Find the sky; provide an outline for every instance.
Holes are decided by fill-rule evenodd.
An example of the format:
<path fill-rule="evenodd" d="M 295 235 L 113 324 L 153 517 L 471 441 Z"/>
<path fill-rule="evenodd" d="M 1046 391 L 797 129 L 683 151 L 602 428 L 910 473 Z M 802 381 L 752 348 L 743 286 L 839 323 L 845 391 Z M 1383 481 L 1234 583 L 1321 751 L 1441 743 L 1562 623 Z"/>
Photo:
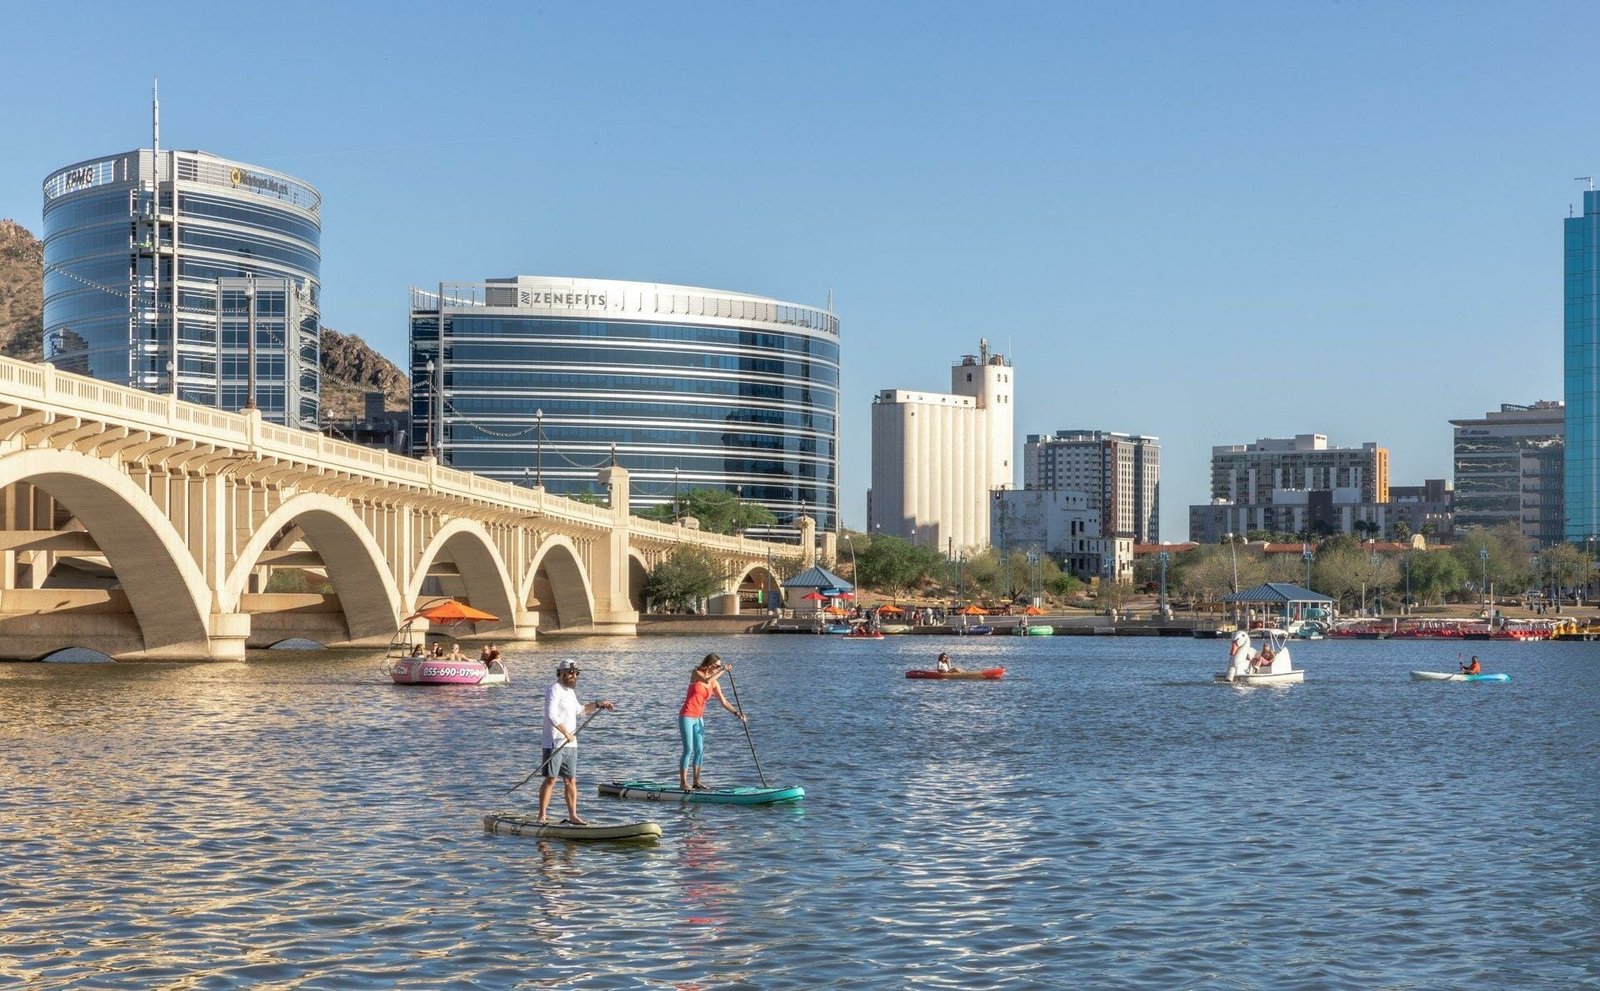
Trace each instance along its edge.
<path fill-rule="evenodd" d="M 987 339 L 1015 362 L 1017 462 L 1025 435 L 1075 427 L 1157 435 L 1162 448 L 1161 536 L 1184 539 L 1188 505 L 1208 500 L 1210 447 L 1305 433 L 1325 433 L 1333 446 L 1385 445 L 1393 485 L 1451 476 L 1451 419 L 1562 396 L 1562 226 L 1591 173 L 1600 177 L 1591 6 L 1575 3 L 1234 2 L 1052 3 L 495 3 L 49 4 L 13 1 L 0 8 L 8 93 L 0 105 L 0 213 L 39 233 L 43 178 L 62 165 L 150 144 L 150 78 L 160 76 L 162 147 L 204 150 L 300 176 L 323 192 L 323 321 L 405 365 L 408 287 L 525 274 L 680 283 L 834 307 L 842 326 L 840 509 L 846 526 L 863 528 L 870 475 L 870 398 L 884 387 L 947 391 L 950 366 Z"/>

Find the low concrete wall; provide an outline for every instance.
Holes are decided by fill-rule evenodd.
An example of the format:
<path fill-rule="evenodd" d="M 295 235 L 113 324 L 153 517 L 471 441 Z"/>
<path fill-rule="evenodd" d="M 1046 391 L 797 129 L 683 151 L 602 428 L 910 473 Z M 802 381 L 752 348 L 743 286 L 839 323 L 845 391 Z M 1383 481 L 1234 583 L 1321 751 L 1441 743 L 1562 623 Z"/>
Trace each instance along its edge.
<path fill-rule="evenodd" d="M 676 634 L 696 634 L 715 635 L 759 632 L 767 622 L 766 615 L 732 616 L 667 615 L 640 615 L 637 627 L 637 635 Z"/>

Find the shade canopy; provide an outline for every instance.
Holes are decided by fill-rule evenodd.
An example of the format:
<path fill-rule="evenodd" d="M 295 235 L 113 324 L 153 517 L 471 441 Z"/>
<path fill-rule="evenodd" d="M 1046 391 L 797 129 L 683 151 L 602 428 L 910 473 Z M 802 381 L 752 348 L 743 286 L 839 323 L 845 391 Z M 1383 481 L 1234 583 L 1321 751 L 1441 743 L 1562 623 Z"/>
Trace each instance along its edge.
<path fill-rule="evenodd" d="M 830 605 L 823 610 L 828 613 L 836 615 L 845 615 L 849 613 L 849 610 L 839 606 Z"/>
<path fill-rule="evenodd" d="M 454 600 L 449 600 L 419 610 L 412 618 L 425 618 L 431 623 L 449 623 L 487 621 L 497 621 L 498 617 Z"/>
<path fill-rule="evenodd" d="M 1033 616 L 1042 615 L 1047 611 L 1037 606 L 1029 605 L 1023 611 L 1025 615 Z"/>
<path fill-rule="evenodd" d="M 800 589 L 854 591 L 854 585 L 820 566 L 813 566 L 802 571 L 783 583 L 784 589 Z"/>
<path fill-rule="evenodd" d="M 959 612 L 963 615 L 987 615 L 987 610 L 977 605 L 969 605 Z"/>
<path fill-rule="evenodd" d="M 900 614 L 905 611 L 897 606 L 892 604 L 888 604 L 879 607 L 877 611 L 881 614 Z"/>
<path fill-rule="evenodd" d="M 1333 600 L 1329 597 L 1293 584 L 1269 582 L 1223 596 L 1223 603 L 1286 605 L 1296 603 L 1331 604 Z"/>

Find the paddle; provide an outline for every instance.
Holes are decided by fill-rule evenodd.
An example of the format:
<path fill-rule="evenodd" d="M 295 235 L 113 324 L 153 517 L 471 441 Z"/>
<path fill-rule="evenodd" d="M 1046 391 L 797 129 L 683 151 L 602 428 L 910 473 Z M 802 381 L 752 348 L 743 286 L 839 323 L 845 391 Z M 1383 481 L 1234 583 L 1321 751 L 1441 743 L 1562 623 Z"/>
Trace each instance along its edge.
<path fill-rule="evenodd" d="M 763 788 L 768 786 L 760 765 L 749 729 L 747 719 L 741 719 L 754 762 Z M 742 705 L 739 700 L 736 683 L 730 666 L 725 669 L 730 681 L 730 688 L 734 694 L 735 707 L 742 713 Z"/>
<path fill-rule="evenodd" d="M 560 745 L 552 750 L 549 759 L 541 761 L 540 765 L 516 785 L 506 790 L 503 794 L 509 794 L 517 790 L 526 784 L 535 776 L 548 767 L 554 766 L 552 762 L 562 749 L 572 741 L 564 740 Z M 573 739 L 601 712 L 606 710 L 597 707 L 577 728 L 573 735 Z"/>

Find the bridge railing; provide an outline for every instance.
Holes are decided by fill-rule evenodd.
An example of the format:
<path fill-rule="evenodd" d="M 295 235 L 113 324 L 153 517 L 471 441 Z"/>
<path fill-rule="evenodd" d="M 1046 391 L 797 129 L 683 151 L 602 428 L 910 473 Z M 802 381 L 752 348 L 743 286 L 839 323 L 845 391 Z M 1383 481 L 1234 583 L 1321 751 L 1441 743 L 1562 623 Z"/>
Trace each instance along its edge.
<path fill-rule="evenodd" d="M 397 482 L 441 493 L 496 502 L 519 511 L 600 526 L 612 524 L 611 510 L 463 471 L 273 423 L 247 416 L 57 370 L 51 365 L 0 357 L 0 401 L 32 402 L 56 415 L 101 418 L 129 427 L 300 462 L 333 470 L 368 475 L 376 482 Z M 627 524 L 634 532 L 676 542 L 688 540 L 729 553 L 759 555 L 767 553 L 767 542 L 690 530 L 679 526 L 632 517 Z M 773 544 L 773 552 L 793 553 L 791 545 Z"/>

